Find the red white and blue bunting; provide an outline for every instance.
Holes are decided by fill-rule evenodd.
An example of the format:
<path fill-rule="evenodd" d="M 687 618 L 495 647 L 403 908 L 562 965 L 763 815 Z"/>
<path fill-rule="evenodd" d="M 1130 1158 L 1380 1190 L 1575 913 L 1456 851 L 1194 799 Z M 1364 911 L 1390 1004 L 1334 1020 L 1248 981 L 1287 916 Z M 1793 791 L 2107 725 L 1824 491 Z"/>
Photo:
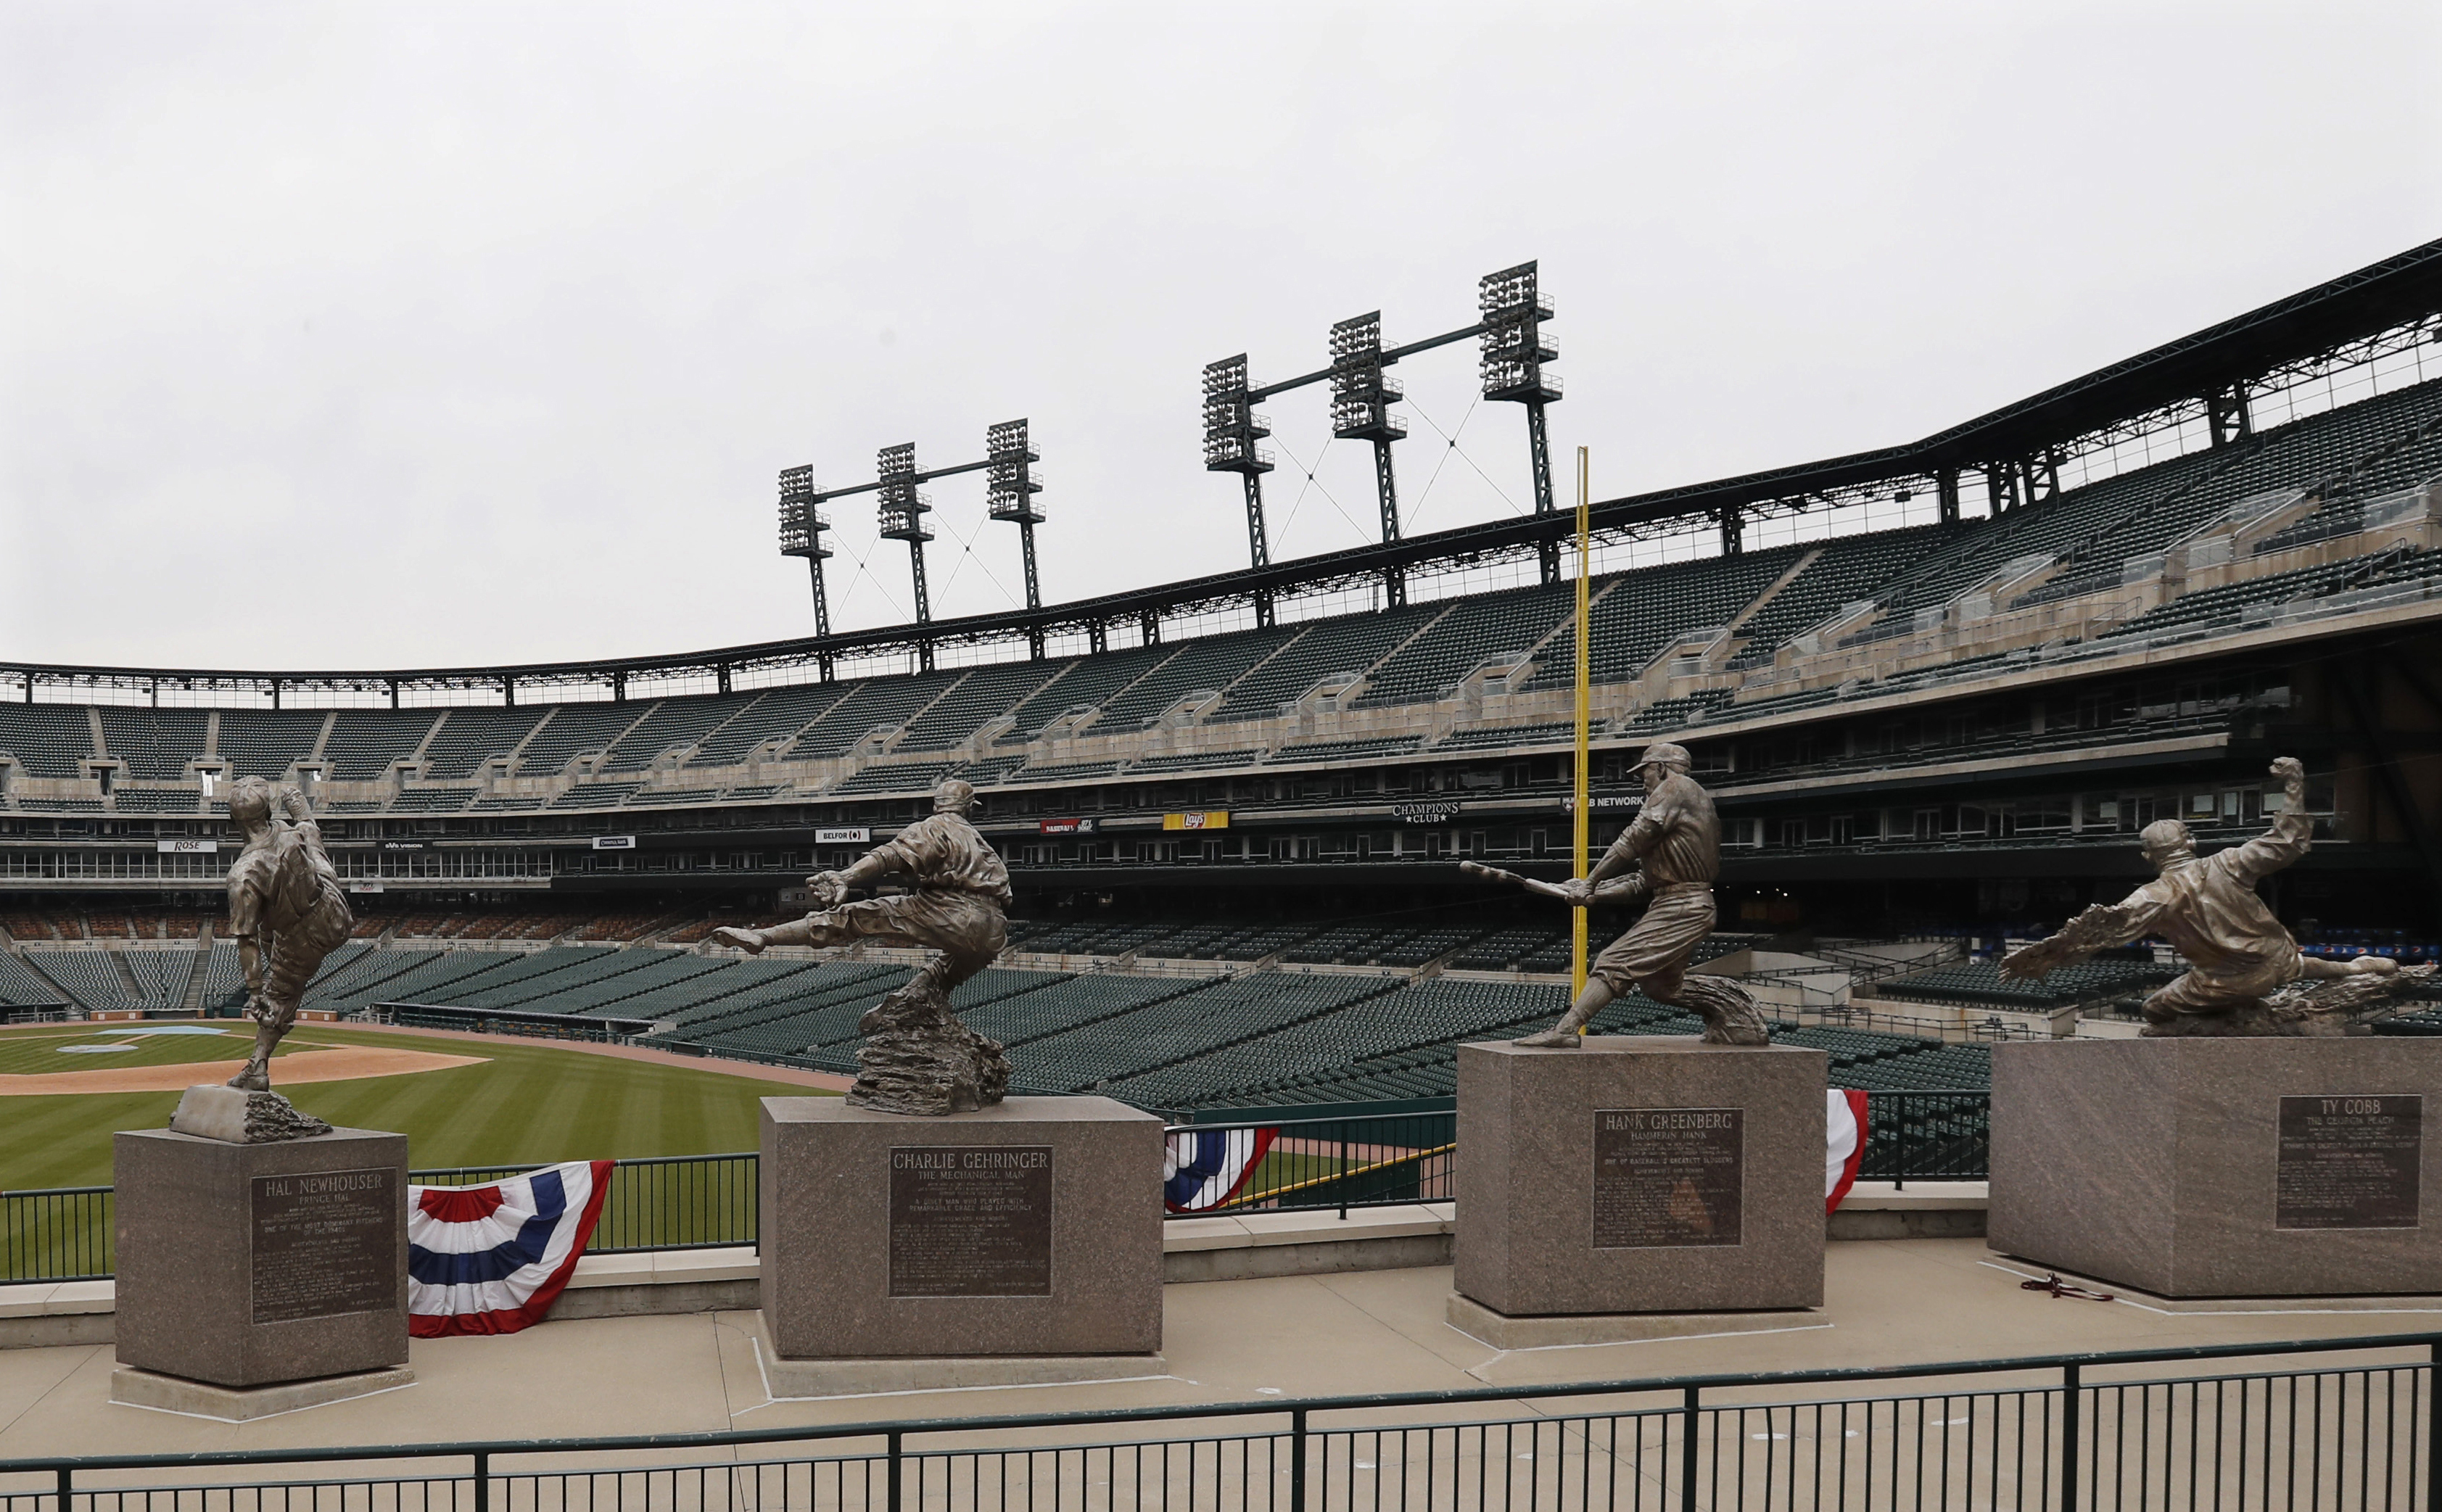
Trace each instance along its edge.
<path fill-rule="evenodd" d="M 571 1277 L 597 1222 L 614 1160 L 565 1162 L 482 1187 L 409 1187 L 409 1302 L 410 1335 L 417 1338 L 515 1333 L 541 1321 Z"/>
<path fill-rule="evenodd" d="M 1862 1090 L 1832 1088 L 1827 1090 L 1827 1160 L 1826 1182 L 1827 1214 L 1837 1210 L 1852 1187 L 1861 1163 L 1867 1130 L 1868 1094 Z"/>
<path fill-rule="evenodd" d="M 1168 1135 L 1164 1159 L 1164 1203 L 1172 1212 L 1208 1211 L 1222 1207 L 1237 1194 L 1272 1145 L 1278 1130 L 1267 1127 L 1180 1131 Z"/>

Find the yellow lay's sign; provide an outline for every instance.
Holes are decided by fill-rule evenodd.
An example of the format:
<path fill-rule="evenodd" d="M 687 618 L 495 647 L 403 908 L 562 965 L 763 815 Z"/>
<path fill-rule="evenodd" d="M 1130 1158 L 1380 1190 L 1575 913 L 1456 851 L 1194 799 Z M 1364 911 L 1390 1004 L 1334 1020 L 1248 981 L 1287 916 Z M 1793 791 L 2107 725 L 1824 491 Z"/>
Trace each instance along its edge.
<path fill-rule="evenodd" d="M 1163 819 L 1163 829 L 1167 830 L 1229 829 L 1230 816 L 1227 810 L 1166 813 Z"/>

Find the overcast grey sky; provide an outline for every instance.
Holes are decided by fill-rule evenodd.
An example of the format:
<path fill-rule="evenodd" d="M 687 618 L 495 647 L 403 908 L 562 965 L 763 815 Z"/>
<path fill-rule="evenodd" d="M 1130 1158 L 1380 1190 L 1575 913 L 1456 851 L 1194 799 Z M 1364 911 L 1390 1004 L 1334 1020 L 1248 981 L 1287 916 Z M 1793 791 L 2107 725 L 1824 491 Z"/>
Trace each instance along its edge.
<path fill-rule="evenodd" d="M 868 479 L 876 446 L 913 439 L 926 465 L 977 458 L 988 423 L 1029 415 L 1043 455 L 1045 594 L 1054 600 L 1244 563 L 1236 479 L 1199 468 L 1200 365 L 1244 349 L 1261 380 L 1319 367 L 1331 320 L 1379 307 L 1394 342 L 1467 324 L 1479 274 L 1540 257 L 1569 396 L 1552 411 L 1555 450 L 1592 446 L 1598 496 L 1696 480 L 1912 438 L 2442 233 L 2442 6 L 2339 4 L 1336 5 L 144 5 L 11 0 L 0 9 L 1 659 L 213 666 L 425 666 L 666 651 L 802 634 L 811 620 L 802 564 L 774 551 L 774 474 L 809 461 L 826 484 Z M 1471 345 L 1403 365 L 1414 404 L 1399 467 L 1416 532 L 1494 517 L 1525 501 L 1522 421 L 1514 406 L 1474 408 Z M 1022 593 L 1013 530 L 984 525 L 980 478 L 934 483 L 936 613 L 1003 609 Z M 1270 483 L 1276 556 L 1362 540 L 1374 520 L 1366 453 L 1338 445 L 1308 491 L 1286 460 Z M 837 503 L 834 621 L 847 627 L 906 618 L 904 547 L 876 541 L 868 499 Z M 1312 463 L 1327 436 L 1319 391 L 1270 404 L 1284 449 Z"/>

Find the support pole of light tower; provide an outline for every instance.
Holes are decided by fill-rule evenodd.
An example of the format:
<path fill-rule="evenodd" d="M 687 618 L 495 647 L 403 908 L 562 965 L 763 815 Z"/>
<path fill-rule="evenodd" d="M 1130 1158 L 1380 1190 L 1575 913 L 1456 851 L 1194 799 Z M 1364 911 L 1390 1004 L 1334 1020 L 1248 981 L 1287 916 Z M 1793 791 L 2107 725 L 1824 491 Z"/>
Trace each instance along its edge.
<path fill-rule="evenodd" d="M 1017 523 L 1020 531 L 1027 608 L 1030 611 L 1040 610 L 1041 605 L 1034 527 L 1046 520 L 1032 500 L 1042 489 L 1041 478 L 1029 465 L 1041 458 L 1030 446 L 1028 421 L 1023 418 L 987 428 L 988 507 L 991 519 Z M 1029 626 L 1030 657 L 1040 661 L 1045 655 L 1044 633 L 1039 623 Z"/>
<path fill-rule="evenodd" d="M 1330 337 L 1331 419 L 1335 438 L 1369 440 L 1373 447 L 1383 543 L 1392 545 L 1400 539 L 1400 524 L 1391 446 L 1407 433 L 1404 420 L 1390 413 L 1389 406 L 1403 397 L 1403 391 L 1385 370 L 1379 310 L 1334 323 Z M 1385 608 L 1396 608 L 1405 605 L 1404 569 L 1393 565 L 1384 569 Z"/>
<path fill-rule="evenodd" d="M 1269 565 L 1268 543 L 1260 477 L 1274 468 L 1272 453 L 1256 443 L 1271 433 L 1267 421 L 1254 410 L 1249 392 L 1248 357 L 1242 354 L 1206 365 L 1202 378 L 1205 465 L 1209 471 L 1236 472 L 1242 479 L 1252 568 L 1260 570 Z M 1274 622 L 1274 601 L 1269 590 L 1258 589 L 1253 599 L 1258 626 L 1269 628 Z"/>
<path fill-rule="evenodd" d="M 809 564 L 816 638 L 828 640 L 831 632 L 823 562 L 834 554 L 823 543 L 823 534 L 831 527 L 815 495 L 812 467 L 809 465 L 785 468 L 779 475 L 778 533 L 781 555 L 805 558 Z M 833 660 L 828 649 L 817 653 L 821 679 L 827 683 L 833 677 Z"/>
<path fill-rule="evenodd" d="M 1559 378 L 1543 371 L 1543 364 L 1557 359 L 1557 349 L 1542 333 L 1542 323 L 1554 318 L 1553 305 L 1540 291 L 1537 261 L 1531 261 L 1484 277 L 1479 283 L 1479 310 L 1482 325 L 1479 368 L 1485 400 L 1521 403 L 1526 410 L 1536 513 L 1544 518 L 1556 513 L 1545 416 L 1545 407 L 1562 397 Z M 1540 578 L 1546 585 L 1558 581 L 1560 573 L 1559 540 L 1555 536 L 1540 542 Z"/>
<path fill-rule="evenodd" d="M 934 537 L 921 519 L 931 508 L 929 498 L 917 487 L 914 443 L 880 448 L 877 454 L 879 534 L 884 538 L 904 540 L 910 545 L 915 620 L 919 627 L 929 625 L 931 617 L 923 544 Z M 920 668 L 928 672 L 934 669 L 934 646 L 929 637 L 919 637 Z"/>

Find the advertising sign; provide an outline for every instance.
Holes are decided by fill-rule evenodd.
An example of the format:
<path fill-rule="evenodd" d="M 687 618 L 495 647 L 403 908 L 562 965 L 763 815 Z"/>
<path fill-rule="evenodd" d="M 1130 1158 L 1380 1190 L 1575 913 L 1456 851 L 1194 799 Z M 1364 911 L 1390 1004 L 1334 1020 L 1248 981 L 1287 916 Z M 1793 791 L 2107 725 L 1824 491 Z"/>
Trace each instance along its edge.
<path fill-rule="evenodd" d="M 1163 821 L 1163 829 L 1170 830 L 1217 829 L 1229 828 L 1230 814 L 1225 811 L 1165 813 Z"/>

